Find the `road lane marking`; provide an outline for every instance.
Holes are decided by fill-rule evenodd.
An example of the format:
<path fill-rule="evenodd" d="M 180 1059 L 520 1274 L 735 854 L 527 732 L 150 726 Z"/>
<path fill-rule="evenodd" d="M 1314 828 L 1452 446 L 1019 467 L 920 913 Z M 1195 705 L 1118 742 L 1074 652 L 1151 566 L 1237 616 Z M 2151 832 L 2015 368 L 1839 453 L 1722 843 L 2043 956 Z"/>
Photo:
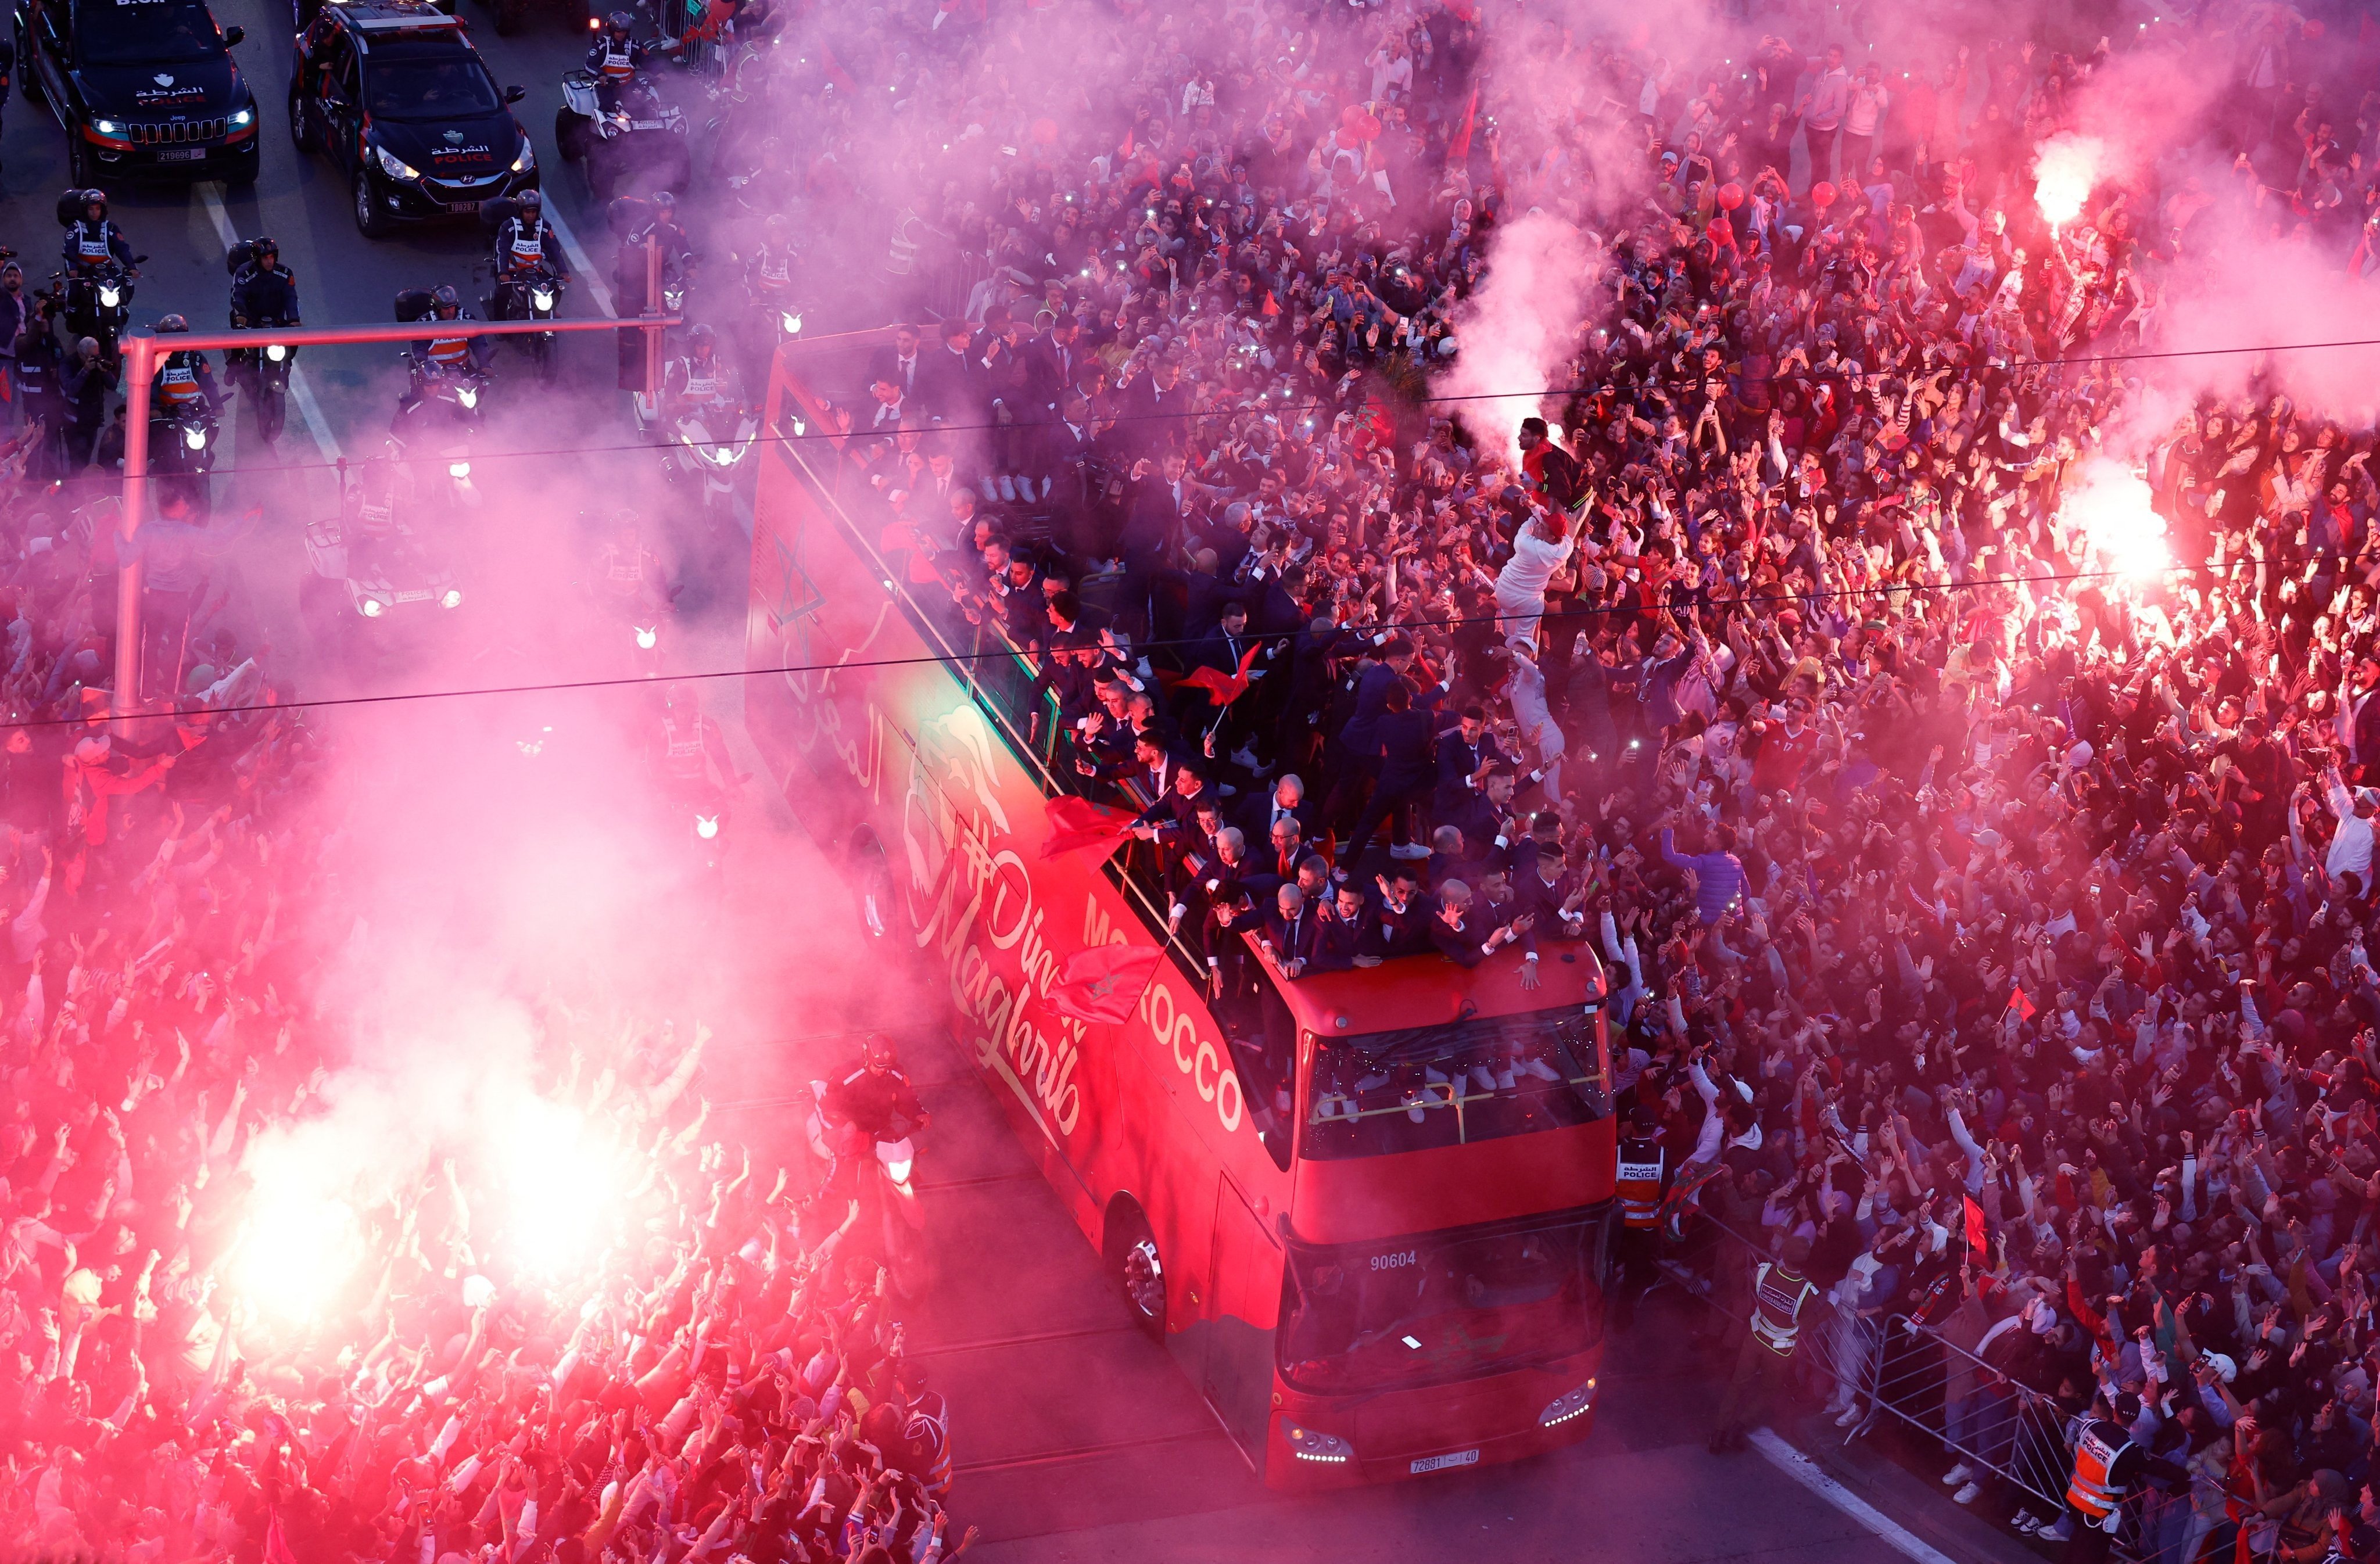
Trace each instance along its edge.
<path fill-rule="evenodd" d="M 1916 1564 L 1954 1564 L 1948 1555 L 1935 1548 L 1855 1495 L 1774 1432 L 1763 1426 L 1748 1435 L 1750 1444 L 1781 1473 L 1847 1516 Z"/>
<path fill-rule="evenodd" d="M 544 215 L 563 247 L 576 276 L 592 293 L 604 317 L 616 317 L 617 312 L 613 297 L 607 285 L 559 212 L 557 203 L 550 200 L 545 203 Z"/>
<path fill-rule="evenodd" d="M 288 391 L 323 459 L 335 462 L 341 458 L 341 449 L 301 370 L 292 363 L 288 379 Z M 218 190 L 210 182 L 196 185 L 200 200 L 227 253 L 240 240 Z"/>

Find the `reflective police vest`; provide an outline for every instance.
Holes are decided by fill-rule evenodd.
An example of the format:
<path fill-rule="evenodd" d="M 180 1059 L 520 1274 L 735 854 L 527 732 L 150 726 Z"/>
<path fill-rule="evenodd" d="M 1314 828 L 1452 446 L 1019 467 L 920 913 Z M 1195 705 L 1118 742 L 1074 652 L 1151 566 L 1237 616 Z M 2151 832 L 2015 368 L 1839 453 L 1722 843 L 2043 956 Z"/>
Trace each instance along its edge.
<path fill-rule="evenodd" d="M 517 221 L 508 224 L 504 261 L 513 270 L 525 270 L 540 264 L 543 259 L 542 245 L 543 224 L 541 220 L 533 224 L 525 221 Z"/>
<path fill-rule="evenodd" d="M 2076 1448 L 2072 1475 L 2066 1495 L 2067 1502 L 2095 1523 L 2104 1523 L 2115 1515 L 2123 1497 L 2112 1475 L 2118 1461 L 2132 1447 L 2128 1437 L 2114 1445 L 2099 1431 L 2110 1425 L 2095 1421 L 2085 1421 Z"/>
<path fill-rule="evenodd" d="M 779 257 L 763 248 L 757 259 L 757 283 L 763 287 L 773 291 L 790 286 L 790 253 Z"/>
<path fill-rule="evenodd" d="M 615 83 L 626 80 L 635 74 L 635 44 L 631 42 L 615 42 L 607 34 L 598 45 L 595 52 L 601 55 L 596 67 L 604 80 Z"/>
<path fill-rule="evenodd" d="M 723 396 L 726 385 L 725 375 L 714 356 L 707 366 L 690 358 L 685 361 L 685 377 L 681 396 L 689 401 L 710 401 Z"/>
<path fill-rule="evenodd" d="M 603 552 L 606 578 L 613 584 L 624 587 L 641 583 L 644 578 L 642 564 L 646 553 L 641 549 L 632 550 L 608 546 Z"/>
<path fill-rule="evenodd" d="M 174 354 L 167 358 L 158 373 L 157 396 L 165 406 L 177 410 L 200 400 L 201 393 L 192 356 L 186 354 Z"/>
<path fill-rule="evenodd" d="M 94 225 L 86 221 L 78 221 L 72 227 L 70 235 L 74 258 L 85 265 L 97 265 L 113 259 L 110 226 L 105 221 Z"/>
<path fill-rule="evenodd" d="M 674 721 L 664 718 L 664 764 L 670 775 L 684 780 L 701 780 L 705 774 L 705 750 L 701 720 L 698 720 L 682 730 Z"/>
<path fill-rule="evenodd" d="M 1665 1158 L 1658 1140 L 1629 1138 L 1619 1143 L 1616 1190 L 1624 1224 L 1630 1230 L 1650 1230 L 1657 1225 Z"/>
<path fill-rule="evenodd" d="M 1766 1347 L 1781 1357 L 1790 1357 L 1795 1349 L 1799 1313 L 1809 1297 L 1818 1289 L 1804 1278 L 1790 1275 L 1775 1263 L 1764 1263 L 1755 1273 L 1754 1290 L 1754 1310 L 1751 1321 L 1752 1334 Z"/>
<path fill-rule="evenodd" d="M 469 340 L 466 337 L 437 337 L 429 342 L 425 350 L 427 358 L 439 368 L 452 370 L 468 367 L 470 356 Z"/>

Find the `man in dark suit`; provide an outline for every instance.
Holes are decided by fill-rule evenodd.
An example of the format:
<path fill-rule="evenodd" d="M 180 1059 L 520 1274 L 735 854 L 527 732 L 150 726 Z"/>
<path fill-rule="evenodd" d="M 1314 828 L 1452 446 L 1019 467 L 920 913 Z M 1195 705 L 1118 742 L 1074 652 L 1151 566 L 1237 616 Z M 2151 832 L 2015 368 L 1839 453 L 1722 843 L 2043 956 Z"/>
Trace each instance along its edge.
<path fill-rule="evenodd" d="M 1430 922 L 1430 938 L 1442 955 L 1467 968 L 1475 966 L 1505 947 L 1523 940 L 1533 921 L 1524 915 L 1501 925 L 1490 927 L 1485 907 L 1477 904 L 1473 892 L 1461 880 L 1449 880 L 1439 888 L 1439 910 Z"/>
<path fill-rule="evenodd" d="M 1182 416 L 1189 411 L 1193 389 L 1182 381 L 1180 359 L 1169 353 L 1160 358 L 1121 389 L 1116 397 L 1117 413 L 1126 444 L 1136 451 L 1150 452 L 1173 449 L 1196 431 Z"/>
<path fill-rule="evenodd" d="M 1253 843 L 1271 841 L 1274 826 L 1284 818 L 1290 821 L 1301 841 L 1316 840 L 1316 819 L 1308 806 L 1302 778 L 1293 773 L 1279 777 L 1268 792 L 1252 793 L 1243 799 L 1238 822 Z"/>
<path fill-rule="evenodd" d="M 1046 330 L 1032 339 L 1020 356 L 1026 400 L 1036 411 L 1057 405 L 1062 393 L 1073 389 L 1086 356 L 1079 346 L 1079 323 L 1072 315 L 1054 317 Z"/>
<path fill-rule="evenodd" d="M 1303 976 L 1308 969 L 1318 949 L 1321 923 L 1318 909 L 1308 906 L 1304 892 L 1293 883 L 1277 888 L 1273 909 L 1267 914 L 1260 943 L 1284 976 L 1293 979 Z"/>
<path fill-rule="evenodd" d="M 1439 818 L 1451 818 L 1467 798 L 1478 795 L 1493 766 L 1505 759 L 1488 729 L 1485 709 L 1475 703 L 1463 708 L 1456 725 L 1439 735 L 1437 753 L 1438 782 L 1434 805 Z"/>
<path fill-rule="evenodd" d="M 1424 952 L 1433 948 L 1428 927 L 1432 915 L 1421 893 L 1418 870 L 1411 865 L 1400 863 L 1386 875 L 1373 877 L 1376 894 L 1370 901 L 1368 916 L 1359 941 L 1358 965 L 1374 964 L 1382 960 Z"/>
<path fill-rule="evenodd" d="M 1306 970 L 1318 973 L 1348 970 L 1356 965 L 1369 911 L 1361 891 L 1353 884 L 1336 885 L 1331 895 L 1318 911 L 1320 924 L 1314 954 Z"/>
<path fill-rule="evenodd" d="M 1341 857 L 1340 868 L 1351 874 L 1358 867 L 1375 832 L 1384 821 L 1391 824 L 1391 857 L 1427 856 L 1427 849 L 1410 846 L 1405 813 L 1428 796 L 1436 776 L 1432 708 L 1443 691 L 1434 686 L 1425 705 L 1416 705 L 1409 685 L 1400 678 L 1386 685 L 1381 710 L 1370 724 L 1371 754 L 1378 772 L 1370 796 L 1356 820 Z"/>
<path fill-rule="evenodd" d="M 2380 648 L 2368 648 L 2356 658 L 2350 677 L 2348 693 L 2342 704 L 2341 723 L 2350 743 L 2353 769 L 2350 775 L 2360 783 L 2380 782 Z"/>
<path fill-rule="evenodd" d="M 1514 869 L 1520 862 L 1515 850 L 1528 847 L 1527 838 L 1519 830 L 1512 807 L 1516 782 L 1511 769 L 1500 761 L 1496 761 L 1487 778 L 1483 793 L 1465 793 L 1451 810 L 1441 810 L 1437 817 L 1441 824 L 1458 827 L 1473 855 L 1500 868 Z"/>
<path fill-rule="evenodd" d="M 972 333 L 968 322 L 955 314 L 942 324 L 942 349 L 924 352 L 917 372 L 916 394 L 927 414 L 958 425 L 985 422 L 986 403 L 978 359 L 970 353 Z"/>
<path fill-rule="evenodd" d="M 1513 895 L 1518 911 L 1536 914 L 1536 927 L 1545 938 L 1573 940 L 1585 938 L 1587 921 L 1582 909 L 1586 893 L 1580 875 L 1567 868 L 1560 843 L 1533 841 L 1524 845 L 1534 861 L 1513 876 Z"/>
<path fill-rule="evenodd" d="M 905 323 L 895 326 L 892 345 L 877 348 L 869 358 L 868 373 L 870 384 L 888 382 L 897 387 L 905 405 L 914 401 L 920 392 L 920 349 L 923 335 L 917 326 Z"/>

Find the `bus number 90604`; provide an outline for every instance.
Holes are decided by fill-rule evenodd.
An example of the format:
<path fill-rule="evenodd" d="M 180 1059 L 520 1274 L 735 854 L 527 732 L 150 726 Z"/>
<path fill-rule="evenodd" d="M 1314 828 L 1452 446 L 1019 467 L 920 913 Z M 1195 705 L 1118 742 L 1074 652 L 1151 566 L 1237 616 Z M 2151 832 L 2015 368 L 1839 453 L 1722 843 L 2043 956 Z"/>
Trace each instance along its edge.
<path fill-rule="evenodd" d="M 1409 1250 L 1373 1255 L 1370 1260 L 1370 1267 L 1375 1271 L 1382 1271 L 1413 1266 L 1417 1263 L 1417 1251 Z"/>

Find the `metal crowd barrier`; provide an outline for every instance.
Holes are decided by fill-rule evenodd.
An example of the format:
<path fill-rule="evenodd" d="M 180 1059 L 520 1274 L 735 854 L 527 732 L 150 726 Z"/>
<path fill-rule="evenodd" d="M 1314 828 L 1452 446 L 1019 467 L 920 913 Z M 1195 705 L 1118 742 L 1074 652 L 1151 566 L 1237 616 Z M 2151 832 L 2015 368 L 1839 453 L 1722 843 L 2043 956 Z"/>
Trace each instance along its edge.
<path fill-rule="evenodd" d="M 2002 1376 L 1973 1352 L 1905 1315 L 1864 1316 L 1840 1310 L 1823 1291 L 1804 1305 L 1790 1379 L 1833 1413 L 1858 1411 L 1843 1439 L 1846 1444 L 1879 1426 L 1899 1425 L 1922 1445 L 1929 1441 L 1973 1472 L 1987 1503 L 1996 1497 L 2041 1517 L 2061 1516 L 2079 1421 L 2045 1395 Z M 1749 1238 L 1705 1213 L 1693 1218 L 1682 1239 L 1665 1242 L 1658 1262 L 1662 1285 L 1673 1286 L 1725 1315 L 1738 1330 L 1751 1315 L 1751 1276 L 1773 1254 L 1769 1242 Z M 2114 1557 L 2135 1564 L 2191 1564 L 2178 1556 L 2187 1530 L 2189 1497 L 2151 1493 L 2128 1500 L 2114 1536 Z"/>

